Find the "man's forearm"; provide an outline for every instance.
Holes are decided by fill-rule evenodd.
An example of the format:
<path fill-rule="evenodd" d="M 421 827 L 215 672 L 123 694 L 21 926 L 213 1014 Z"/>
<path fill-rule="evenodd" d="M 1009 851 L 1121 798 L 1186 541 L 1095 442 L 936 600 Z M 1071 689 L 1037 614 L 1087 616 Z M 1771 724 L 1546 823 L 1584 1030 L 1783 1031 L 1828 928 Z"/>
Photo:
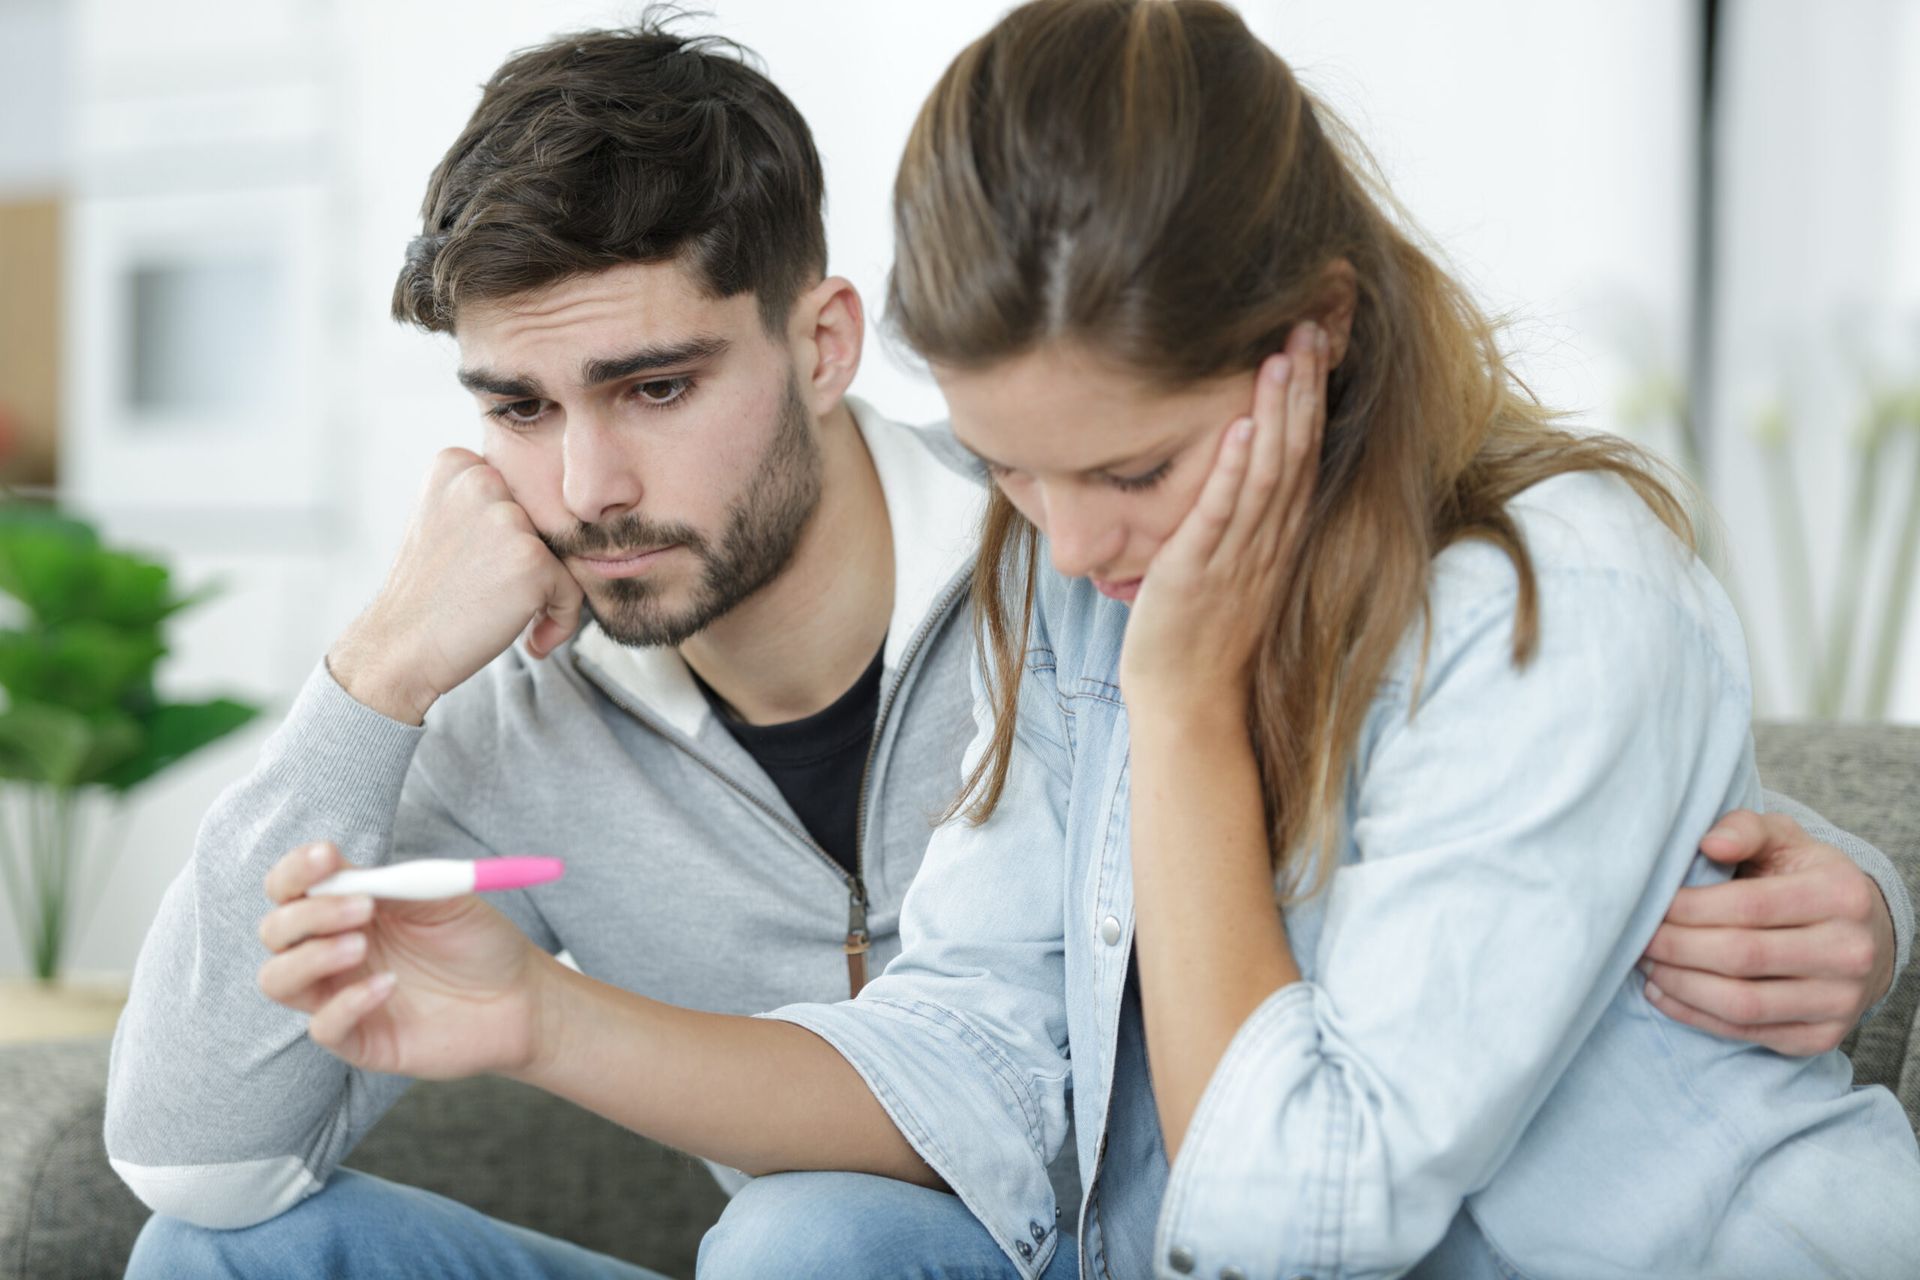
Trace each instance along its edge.
<path fill-rule="evenodd" d="M 846 1058 L 813 1033 L 790 1023 L 699 1012 L 670 1006 L 590 978 L 543 956 L 540 1049 L 530 1064 L 509 1074 L 666 1144 L 755 1175 L 789 1170 L 828 1169 L 871 1173 L 933 1187 L 944 1185 L 909 1144 Z"/>
<path fill-rule="evenodd" d="M 373 716 L 316 673 L 246 779 L 224 793 L 202 824 L 193 859 L 168 892 L 136 966 L 132 995 L 116 1033 L 106 1099 L 105 1142 L 116 1168 L 149 1206 L 208 1226 L 243 1226 L 280 1211 L 311 1190 L 406 1086 L 403 1080 L 368 1077 L 360 1090 L 349 1090 L 349 1069 L 306 1039 L 304 1018 L 275 1006 L 256 989 L 255 974 L 265 955 L 255 929 L 266 904 L 261 885 L 267 869 L 286 849 L 319 836 L 337 836 L 358 859 L 370 860 L 391 828 L 417 733 Z"/>

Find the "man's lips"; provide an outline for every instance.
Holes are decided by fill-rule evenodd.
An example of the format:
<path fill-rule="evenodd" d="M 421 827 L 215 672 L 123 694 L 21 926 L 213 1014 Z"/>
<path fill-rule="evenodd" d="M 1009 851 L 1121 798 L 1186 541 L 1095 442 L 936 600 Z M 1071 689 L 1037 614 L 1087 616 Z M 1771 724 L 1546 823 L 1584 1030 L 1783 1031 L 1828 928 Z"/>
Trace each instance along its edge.
<path fill-rule="evenodd" d="M 603 577 L 614 578 L 630 577 L 642 573 L 681 544 L 671 544 L 649 550 L 611 555 L 583 555 L 574 557 Z"/>

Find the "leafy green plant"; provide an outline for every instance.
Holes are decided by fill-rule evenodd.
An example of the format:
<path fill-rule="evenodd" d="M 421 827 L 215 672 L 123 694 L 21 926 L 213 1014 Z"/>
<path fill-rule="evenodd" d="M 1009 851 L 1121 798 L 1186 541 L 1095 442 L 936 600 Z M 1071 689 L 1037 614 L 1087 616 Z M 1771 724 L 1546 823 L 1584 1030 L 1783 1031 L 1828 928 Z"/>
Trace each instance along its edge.
<path fill-rule="evenodd" d="M 1843 545 L 1832 576 L 1835 585 L 1826 627 L 1821 629 L 1815 606 L 1817 580 L 1794 445 L 1802 430 L 1780 395 L 1759 410 L 1749 433 L 1760 460 L 1780 591 L 1787 604 L 1782 619 L 1792 709 L 1822 719 L 1855 716 L 1877 721 L 1891 714 L 1895 679 L 1904 653 L 1914 585 L 1920 574 L 1920 383 L 1892 384 L 1870 379 L 1848 442 L 1854 473 Z M 1648 373 L 1633 387 L 1620 405 L 1624 426 L 1640 436 L 1665 424 L 1669 454 L 1697 485 L 1706 481 L 1683 385 L 1669 374 Z M 1740 593 L 1728 565 L 1715 565 L 1738 606 Z M 1874 566 L 1884 567 L 1882 589 L 1875 591 L 1869 581 Z"/>
<path fill-rule="evenodd" d="M 49 983 L 57 975 L 75 909 L 86 839 L 85 820 L 94 797 L 114 801 L 190 754 L 248 723 L 260 708 L 227 698 L 198 702 L 164 702 L 155 689 L 154 670 L 167 651 L 164 629 L 174 615 L 207 599 L 210 592 L 176 594 L 166 566 L 132 553 L 105 547 L 92 526 L 43 507 L 12 501 L 0 507 L 0 591 L 13 600 L 13 615 L 0 630 L 0 775 L 18 817 L 0 823 L 0 873 L 36 978 Z"/>

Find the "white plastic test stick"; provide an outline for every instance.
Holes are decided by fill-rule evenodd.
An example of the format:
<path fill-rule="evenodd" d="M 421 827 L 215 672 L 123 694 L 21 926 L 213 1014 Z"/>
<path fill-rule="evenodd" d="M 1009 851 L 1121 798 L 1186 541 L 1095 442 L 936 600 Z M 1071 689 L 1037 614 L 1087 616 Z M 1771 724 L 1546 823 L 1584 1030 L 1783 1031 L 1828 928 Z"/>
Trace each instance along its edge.
<path fill-rule="evenodd" d="M 472 861 L 445 859 L 414 859 L 378 868 L 352 869 L 338 872 L 306 890 L 309 896 L 340 896 L 363 894 L 377 898 L 411 900 L 438 900 L 467 894 L 522 888 L 555 880 L 565 873 L 561 859 L 546 857 L 504 857 Z"/>

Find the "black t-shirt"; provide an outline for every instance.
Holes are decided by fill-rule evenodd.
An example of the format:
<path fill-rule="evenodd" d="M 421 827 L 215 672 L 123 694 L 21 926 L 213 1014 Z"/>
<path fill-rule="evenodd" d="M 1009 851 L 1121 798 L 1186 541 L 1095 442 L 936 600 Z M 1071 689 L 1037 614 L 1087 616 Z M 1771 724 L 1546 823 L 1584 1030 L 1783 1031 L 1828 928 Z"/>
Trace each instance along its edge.
<path fill-rule="evenodd" d="M 877 719 L 883 671 L 884 643 L 864 674 L 830 706 L 812 716 L 781 724 L 755 725 L 740 722 L 721 698 L 695 674 L 696 683 L 732 736 L 771 778 L 811 836 L 851 874 L 856 874 L 857 823 L 861 783 Z"/>

